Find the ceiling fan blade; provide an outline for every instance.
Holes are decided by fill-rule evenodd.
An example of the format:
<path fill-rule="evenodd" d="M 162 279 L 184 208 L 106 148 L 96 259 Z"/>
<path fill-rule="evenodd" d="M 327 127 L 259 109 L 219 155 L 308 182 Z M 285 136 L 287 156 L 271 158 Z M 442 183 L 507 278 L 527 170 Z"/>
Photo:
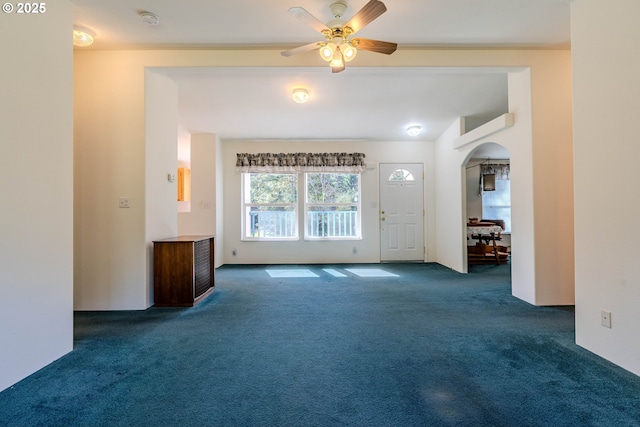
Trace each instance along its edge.
<path fill-rule="evenodd" d="M 304 45 L 284 51 L 282 51 L 280 55 L 288 57 L 291 56 L 295 54 L 307 52 L 312 50 L 317 49 L 324 43 L 322 42 L 315 42 L 305 45 Z"/>
<path fill-rule="evenodd" d="M 305 23 L 310 26 L 317 31 L 322 33 L 324 30 L 328 30 L 328 27 L 308 12 L 308 11 L 301 7 L 292 7 L 287 11 L 292 15 L 301 21 Z"/>
<path fill-rule="evenodd" d="M 360 50 L 365 50 L 389 55 L 393 53 L 397 48 L 397 44 L 389 42 L 368 39 L 362 38 L 357 38 L 352 40 L 355 44 L 356 48 Z"/>
<path fill-rule="evenodd" d="M 353 30 L 352 34 L 357 32 L 361 30 L 362 28 L 388 10 L 382 1 L 374 0 L 370 0 L 367 4 L 352 17 L 350 21 L 345 24 L 345 27 L 349 27 Z"/>

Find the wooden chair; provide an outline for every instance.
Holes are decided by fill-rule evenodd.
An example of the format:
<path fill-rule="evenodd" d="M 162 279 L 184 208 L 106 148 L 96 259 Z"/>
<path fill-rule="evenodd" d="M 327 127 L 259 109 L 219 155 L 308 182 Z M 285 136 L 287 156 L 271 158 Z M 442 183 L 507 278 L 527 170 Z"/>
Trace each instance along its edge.
<path fill-rule="evenodd" d="M 483 243 L 478 243 L 474 246 L 467 246 L 468 258 L 468 265 L 481 264 L 492 264 L 494 263 L 498 265 L 502 263 L 508 262 L 509 255 L 507 247 L 495 244 L 495 240 L 491 244 L 487 245 Z"/>

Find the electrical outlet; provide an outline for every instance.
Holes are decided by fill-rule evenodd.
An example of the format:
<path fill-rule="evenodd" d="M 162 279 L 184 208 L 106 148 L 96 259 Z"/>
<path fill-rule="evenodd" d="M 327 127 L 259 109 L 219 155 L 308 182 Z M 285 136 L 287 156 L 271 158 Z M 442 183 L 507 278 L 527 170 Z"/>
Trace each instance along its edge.
<path fill-rule="evenodd" d="M 601 310 L 601 325 L 610 328 L 612 327 L 611 322 L 611 312 L 606 310 Z"/>
<path fill-rule="evenodd" d="M 119 208 L 130 208 L 130 199 L 125 197 L 119 199 Z"/>

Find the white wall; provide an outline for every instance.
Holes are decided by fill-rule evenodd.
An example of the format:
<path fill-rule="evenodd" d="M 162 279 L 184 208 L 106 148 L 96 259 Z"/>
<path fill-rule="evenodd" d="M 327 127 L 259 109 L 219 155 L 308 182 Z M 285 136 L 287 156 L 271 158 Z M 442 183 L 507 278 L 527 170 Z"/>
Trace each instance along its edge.
<path fill-rule="evenodd" d="M 512 234 L 511 239 L 512 293 L 519 298 L 534 304 L 538 303 L 536 296 L 537 288 L 550 287 L 560 289 L 573 289 L 573 281 L 558 284 L 554 281 L 544 283 L 537 275 L 538 262 L 535 251 L 537 243 L 535 226 L 533 189 L 535 185 L 532 146 L 536 142 L 532 139 L 533 117 L 532 99 L 534 86 L 532 82 L 532 73 L 530 69 L 524 71 L 511 73 L 509 77 L 509 110 L 514 114 L 516 125 L 510 131 L 500 135 L 502 143 L 510 151 L 512 206 Z M 572 250 L 571 242 L 558 241 L 558 246 L 550 246 L 553 251 Z M 573 298 L 569 301 L 555 301 L 556 304 L 573 304 Z M 573 267 L 569 262 L 563 267 L 572 271 Z M 559 99 L 558 102 L 567 102 L 568 100 Z M 572 159 L 565 159 L 569 164 Z M 569 121 L 565 126 L 571 126 Z M 540 203 L 545 204 L 544 199 Z"/>
<path fill-rule="evenodd" d="M 377 163 L 424 163 L 425 175 L 425 201 L 429 201 L 428 194 L 433 192 L 434 171 L 433 164 L 433 144 L 428 142 L 297 142 L 286 141 L 265 143 L 259 142 L 239 142 L 223 141 L 224 197 L 225 236 L 224 243 L 224 259 L 227 264 L 244 263 L 266 264 L 271 263 L 370 263 L 380 262 L 380 251 L 378 171 Z M 299 241 L 269 242 L 241 241 L 241 173 L 235 170 L 236 153 L 280 152 L 285 153 L 301 151 L 309 152 L 363 152 L 366 156 L 365 161 L 373 168 L 366 170 L 361 176 L 362 239 L 354 241 L 306 241 L 301 237 Z M 427 258 L 435 249 L 433 236 L 434 224 L 433 205 L 425 202 L 427 213 L 425 217 L 425 242 L 428 248 Z M 235 248 L 236 256 L 231 255 Z"/>
<path fill-rule="evenodd" d="M 452 141 L 463 133 L 461 119 L 457 119 L 450 127 L 435 143 L 435 171 L 436 179 L 435 194 L 436 198 L 435 205 L 435 221 L 437 225 L 436 234 L 436 254 L 435 261 L 459 272 L 466 272 L 466 232 L 464 228 L 466 224 L 466 211 L 463 211 L 463 198 L 466 197 L 464 191 L 467 187 L 463 183 L 464 174 L 462 170 L 465 156 L 452 148 Z"/>
<path fill-rule="evenodd" d="M 145 69 L 137 64 L 135 52 L 102 51 L 98 56 L 88 51 L 79 51 L 74 55 L 74 150 L 75 174 L 74 281 L 75 310 L 145 309 L 147 305 L 148 289 L 145 284 L 148 276 L 147 263 L 145 175 Z M 121 197 L 130 198 L 130 208 L 120 210 L 118 202 Z"/>
<path fill-rule="evenodd" d="M 216 194 L 215 190 L 216 180 L 216 134 L 192 134 L 191 139 L 191 211 L 187 213 L 180 213 L 178 231 L 179 235 L 215 235 L 216 229 L 215 213 L 216 203 Z"/>
<path fill-rule="evenodd" d="M 224 244 L 226 235 L 225 230 L 224 199 L 224 168 L 223 147 L 220 138 L 216 137 L 216 160 L 215 171 L 216 175 L 215 179 L 216 184 L 215 195 L 216 199 L 215 212 L 216 229 L 215 230 L 215 252 L 215 266 L 217 267 L 225 263 L 224 250 Z"/>
<path fill-rule="evenodd" d="M 0 143 L 2 147 L 0 158 L 0 193 L 4 199 L 0 213 L 0 342 L 0 391 L 20 380 L 72 350 L 73 340 L 72 276 L 73 270 L 73 147 L 72 62 L 73 52 L 71 43 L 72 9 L 69 0 L 47 4 L 47 13 L 40 16 L 21 16 L 3 13 L 0 25 L 0 51 L 2 55 L 0 70 Z"/>
<path fill-rule="evenodd" d="M 479 191 L 480 167 L 479 165 L 487 159 L 479 159 L 471 158 L 465 168 L 466 186 L 466 218 L 475 218 L 482 219 L 482 210 L 483 206 L 482 201 L 482 197 Z"/>
<path fill-rule="evenodd" d="M 147 275 L 146 282 L 152 281 L 153 275 L 153 245 L 151 241 L 176 236 L 178 232 L 177 209 L 177 179 L 172 182 L 168 179 L 168 174 L 177 174 L 178 138 L 178 90 L 176 85 L 170 78 L 157 72 L 145 70 L 145 140 L 146 144 L 145 153 L 145 170 L 146 180 L 145 187 L 146 267 Z M 139 286 L 134 289 L 142 294 L 135 297 L 136 301 L 145 301 L 139 308 L 146 308 L 154 304 L 152 288 Z"/>
<path fill-rule="evenodd" d="M 222 238 L 217 236 L 217 216 L 219 208 L 218 193 L 217 195 L 218 177 L 222 171 L 217 167 L 218 150 L 220 148 L 219 139 L 215 134 L 192 134 L 191 139 L 191 211 L 180 213 L 178 217 L 178 235 L 216 235 L 215 266 L 221 265 L 221 246 L 221 242 Z"/>
<path fill-rule="evenodd" d="M 640 194 L 635 176 L 640 156 L 640 146 L 638 142 L 637 117 L 640 110 L 640 59 L 637 54 L 640 29 L 636 21 L 640 13 L 640 3 L 636 0 L 576 0 L 572 5 L 572 27 L 575 161 L 575 210 L 576 338 L 578 344 L 639 375 L 640 371 L 640 263 L 638 259 L 637 233 L 640 214 Z M 600 325 L 600 309 L 611 311 L 612 329 Z M 596 232 L 601 224 L 605 226 L 604 232 Z"/>

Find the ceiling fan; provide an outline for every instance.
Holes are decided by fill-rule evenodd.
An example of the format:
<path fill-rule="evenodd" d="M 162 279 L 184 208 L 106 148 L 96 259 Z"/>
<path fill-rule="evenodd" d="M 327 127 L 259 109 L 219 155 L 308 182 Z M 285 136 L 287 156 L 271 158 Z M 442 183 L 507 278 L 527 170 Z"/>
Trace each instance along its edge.
<path fill-rule="evenodd" d="M 371 0 L 348 21 L 344 21 L 342 17 L 347 8 L 346 0 L 338 0 L 329 6 L 334 18 L 325 25 L 302 7 L 292 7 L 287 11 L 292 15 L 321 33 L 324 37 L 325 41 L 316 42 L 301 46 L 281 52 L 283 56 L 289 56 L 299 53 L 320 49 L 320 55 L 324 60 L 330 62 L 333 74 L 345 70 L 345 63 L 350 61 L 356 56 L 358 49 L 387 54 L 393 53 L 397 47 L 396 43 L 360 38 L 352 38 L 353 35 L 386 11 L 386 6 L 381 1 Z"/>

